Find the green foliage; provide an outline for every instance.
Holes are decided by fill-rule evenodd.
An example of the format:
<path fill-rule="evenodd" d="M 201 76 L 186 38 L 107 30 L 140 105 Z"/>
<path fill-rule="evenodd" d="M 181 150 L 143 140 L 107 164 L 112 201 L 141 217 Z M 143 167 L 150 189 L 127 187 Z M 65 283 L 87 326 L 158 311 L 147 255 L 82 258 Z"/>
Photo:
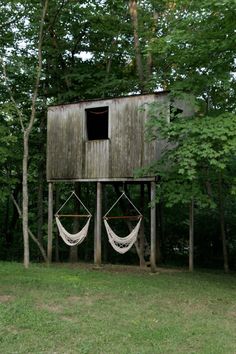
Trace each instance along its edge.
<path fill-rule="evenodd" d="M 19 181 L 19 163 L 20 161 L 17 155 L 18 153 L 18 141 L 17 136 L 13 135 L 13 131 L 10 127 L 12 123 L 10 121 L 6 122 L 3 121 L 0 125 L 0 181 L 1 185 L 0 200 L 1 203 L 4 203 L 9 193 Z"/>
<path fill-rule="evenodd" d="M 163 119 L 163 115 L 160 111 L 155 113 L 155 106 L 151 111 L 152 116 L 148 123 L 147 130 L 149 139 L 161 138 L 167 143 L 167 147 L 162 154 L 162 158 L 151 166 L 151 171 L 160 176 L 160 182 L 158 192 L 158 200 L 163 194 L 167 200 L 167 205 L 172 205 L 179 202 L 188 203 L 192 197 L 199 206 L 213 205 L 213 201 L 207 193 L 205 184 L 208 179 L 214 183 L 219 173 L 224 174 L 225 179 L 230 178 L 230 167 L 234 158 L 236 146 L 236 116 L 231 113 L 224 113 L 217 116 L 203 116 L 191 118 L 176 118 L 170 123 Z"/>
<path fill-rule="evenodd" d="M 211 1 L 207 0 L 199 2 L 191 2 L 184 0 L 180 0 L 173 3 L 167 1 L 166 9 L 160 16 L 159 22 L 162 28 L 156 37 L 150 44 L 150 49 L 154 55 L 154 63 L 157 65 L 164 61 L 166 70 L 163 74 L 165 85 L 173 90 L 190 92 L 196 95 L 201 96 L 216 110 L 225 107 L 232 109 L 235 108 L 235 76 L 232 74 L 235 70 L 235 35 L 234 20 L 236 12 L 236 8 L 235 1 L 231 0 L 220 1 Z"/>

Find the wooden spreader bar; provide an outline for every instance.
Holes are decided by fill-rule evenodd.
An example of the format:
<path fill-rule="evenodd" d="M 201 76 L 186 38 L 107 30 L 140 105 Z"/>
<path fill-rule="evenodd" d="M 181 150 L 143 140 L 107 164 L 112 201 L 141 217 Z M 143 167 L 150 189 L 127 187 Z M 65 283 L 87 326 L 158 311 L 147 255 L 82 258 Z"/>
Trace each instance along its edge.
<path fill-rule="evenodd" d="M 84 214 L 80 215 L 81 214 L 59 214 L 61 215 L 56 214 L 55 216 L 60 218 L 61 217 L 76 217 L 80 218 L 91 217 L 91 215 L 87 214 L 89 215 Z"/>
<path fill-rule="evenodd" d="M 135 216 L 106 216 L 102 218 L 106 220 L 115 219 L 125 219 L 134 220 L 138 220 L 143 217 L 142 216 L 142 215 L 139 215 Z"/>

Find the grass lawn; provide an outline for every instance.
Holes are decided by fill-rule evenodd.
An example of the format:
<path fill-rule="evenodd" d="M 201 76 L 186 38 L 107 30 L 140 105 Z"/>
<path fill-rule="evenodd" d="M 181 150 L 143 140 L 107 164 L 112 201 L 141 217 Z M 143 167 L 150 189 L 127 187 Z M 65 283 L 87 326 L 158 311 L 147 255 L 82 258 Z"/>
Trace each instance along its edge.
<path fill-rule="evenodd" d="M 21 264 L 11 263 L 0 263 L 0 353 L 39 354 L 68 354 L 73 353 L 86 354 L 148 354 L 189 353 L 236 354 L 236 276 L 210 272 L 198 272 L 194 273 L 161 271 L 156 274 L 138 271 L 95 270 L 90 267 L 65 265 L 48 267 L 40 265 L 32 265 L 26 272 Z"/>

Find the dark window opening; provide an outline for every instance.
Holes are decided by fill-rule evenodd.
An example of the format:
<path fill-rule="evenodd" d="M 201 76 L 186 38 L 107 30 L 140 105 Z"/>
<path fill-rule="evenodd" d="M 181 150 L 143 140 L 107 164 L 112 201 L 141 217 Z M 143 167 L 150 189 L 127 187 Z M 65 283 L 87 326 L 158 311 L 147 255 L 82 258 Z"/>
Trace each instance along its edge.
<path fill-rule="evenodd" d="M 172 121 L 179 117 L 181 113 L 182 115 L 183 111 L 183 110 L 179 108 L 175 107 L 171 105 L 170 108 L 170 121 Z"/>
<path fill-rule="evenodd" d="M 88 140 L 97 140 L 108 139 L 108 115 L 109 111 L 107 106 L 105 107 L 101 107 L 86 109 L 86 118 L 87 136 Z"/>

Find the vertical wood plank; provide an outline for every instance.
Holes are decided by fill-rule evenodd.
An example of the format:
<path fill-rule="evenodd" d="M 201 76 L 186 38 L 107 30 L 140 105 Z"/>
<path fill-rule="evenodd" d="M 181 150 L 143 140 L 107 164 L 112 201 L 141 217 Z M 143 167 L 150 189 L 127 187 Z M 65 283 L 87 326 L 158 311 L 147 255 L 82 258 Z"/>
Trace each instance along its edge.
<path fill-rule="evenodd" d="M 155 202 L 156 188 L 156 184 L 155 182 L 151 182 L 151 225 L 151 254 L 150 258 L 151 266 L 151 271 L 154 272 L 156 271 L 156 206 Z"/>
<path fill-rule="evenodd" d="M 102 186 L 101 182 L 97 182 L 97 196 L 96 215 L 96 220 L 95 239 L 94 259 L 96 265 L 99 266 L 101 266 L 101 238 L 102 218 Z"/>
<path fill-rule="evenodd" d="M 87 141 L 85 144 L 85 157 L 86 155 L 85 164 L 85 176 L 89 176 L 89 178 L 108 178 L 110 174 L 109 173 L 110 165 L 109 161 L 110 141 L 108 140 L 95 140 L 91 141 Z"/>
<path fill-rule="evenodd" d="M 51 263 L 52 259 L 52 248 L 53 230 L 53 183 L 50 182 L 48 185 L 48 240 L 47 251 L 48 263 Z"/>

